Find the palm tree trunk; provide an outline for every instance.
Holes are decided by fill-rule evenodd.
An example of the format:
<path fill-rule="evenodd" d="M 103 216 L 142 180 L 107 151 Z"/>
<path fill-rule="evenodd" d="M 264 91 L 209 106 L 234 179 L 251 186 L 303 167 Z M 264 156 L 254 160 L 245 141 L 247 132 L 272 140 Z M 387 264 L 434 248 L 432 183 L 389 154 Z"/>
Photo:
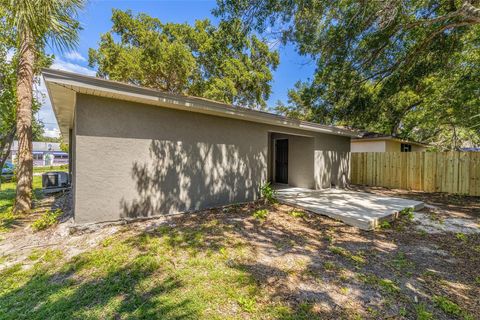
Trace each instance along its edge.
<path fill-rule="evenodd" d="M 35 56 L 34 49 L 34 41 L 31 34 L 31 31 L 27 29 L 21 34 L 20 55 L 17 77 L 17 134 L 19 143 L 17 161 L 17 186 L 14 213 L 26 213 L 31 209 L 32 205 L 33 160 L 32 149 L 32 95 L 33 85 L 34 63 Z"/>

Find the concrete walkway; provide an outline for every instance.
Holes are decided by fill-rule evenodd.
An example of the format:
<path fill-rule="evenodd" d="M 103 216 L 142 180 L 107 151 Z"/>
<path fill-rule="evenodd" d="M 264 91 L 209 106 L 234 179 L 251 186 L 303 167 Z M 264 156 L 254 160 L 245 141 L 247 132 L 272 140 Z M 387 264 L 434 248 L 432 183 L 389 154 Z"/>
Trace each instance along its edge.
<path fill-rule="evenodd" d="M 397 198 L 381 196 L 373 194 L 338 189 L 313 190 L 301 188 L 282 188 L 277 190 L 277 198 L 279 202 L 295 206 L 309 211 L 327 216 L 364 230 L 371 230 L 378 226 L 384 220 L 390 221 L 396 218 L 401 210 L 407 208 L 412 208 L 415 210 L 421 210 L 424 206 L 423 202 Z"/>

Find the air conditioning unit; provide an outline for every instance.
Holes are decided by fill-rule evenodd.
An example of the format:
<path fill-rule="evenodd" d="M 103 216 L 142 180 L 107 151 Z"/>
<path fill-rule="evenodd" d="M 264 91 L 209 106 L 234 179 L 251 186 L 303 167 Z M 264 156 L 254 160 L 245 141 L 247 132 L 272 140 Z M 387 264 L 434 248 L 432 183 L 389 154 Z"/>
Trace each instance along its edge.
<path fill-rule="evenodd" d="M 69 176 L 67 172 L 47 172 L 43 174 L 42 175 L 42 188 L 47 190 L 52 189 L 60 189 L 68 187 L 69 183 Z"/>

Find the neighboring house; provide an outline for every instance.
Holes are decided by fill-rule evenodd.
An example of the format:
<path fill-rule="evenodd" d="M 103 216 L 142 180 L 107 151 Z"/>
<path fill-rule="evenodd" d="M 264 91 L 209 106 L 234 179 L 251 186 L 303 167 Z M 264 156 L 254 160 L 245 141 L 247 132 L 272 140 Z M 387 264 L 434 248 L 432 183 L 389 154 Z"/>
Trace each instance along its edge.
<path fill-rule="evenodd" d="M 56 166 L 65 164 L 69 164 L 68 154 L 60 149 L 60 143 L 48 142 L 33 142 L 33 166 Z M 15 162 L 18 151 L 18 141 L 14 141 L 12 145 L 11 152 L 9 158 L 14 164 Z"/>
<path fill-rule="evenodd" d="M 259 188 L 269 181 L 297 187 L 316 188 L 344 187 L 349 181 L 350 138 L 360 135 L 346 129 L 289 119 L 274 114 L 237 107 L 201 98 L 178 95 L 121 83 L 62 71 L 45 69 L 43 75 L 62 135 L 69 139 L 75 223 L 84 223 L 144 217 L 202 209 L 259 199 Z"/>
<path fill-rule="evenodd" d="M 404 140 L 390 135 L 384 135 L 376 133 L 364 133 L 362 137 L 358 138 L 352 138 L 351 143 L 351 152 L 425 152 L 428 145 L 422 143 Z"/>

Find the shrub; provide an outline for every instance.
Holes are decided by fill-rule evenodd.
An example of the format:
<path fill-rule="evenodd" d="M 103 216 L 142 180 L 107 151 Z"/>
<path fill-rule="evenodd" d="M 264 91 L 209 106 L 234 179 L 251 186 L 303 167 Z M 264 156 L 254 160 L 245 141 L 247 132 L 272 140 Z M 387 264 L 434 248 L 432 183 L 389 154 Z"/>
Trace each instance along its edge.
<path fill-rule="evenodd" d="M 267 183 L 260 187 L 260 191 L 262 199 L 267 203 L 276 203 L 276 192 L 272 187 L 269 181 Z"/>
<path fill-rule="evenodd" d="M 61 216 L 62 212 L 60 209 L 58 209 L 54 211 L 48 210 L 32 223 L 32 228 L 37 231 L 43 230 L 46 229 L 55 224 L 58 223 L 58 218 Z"/>

